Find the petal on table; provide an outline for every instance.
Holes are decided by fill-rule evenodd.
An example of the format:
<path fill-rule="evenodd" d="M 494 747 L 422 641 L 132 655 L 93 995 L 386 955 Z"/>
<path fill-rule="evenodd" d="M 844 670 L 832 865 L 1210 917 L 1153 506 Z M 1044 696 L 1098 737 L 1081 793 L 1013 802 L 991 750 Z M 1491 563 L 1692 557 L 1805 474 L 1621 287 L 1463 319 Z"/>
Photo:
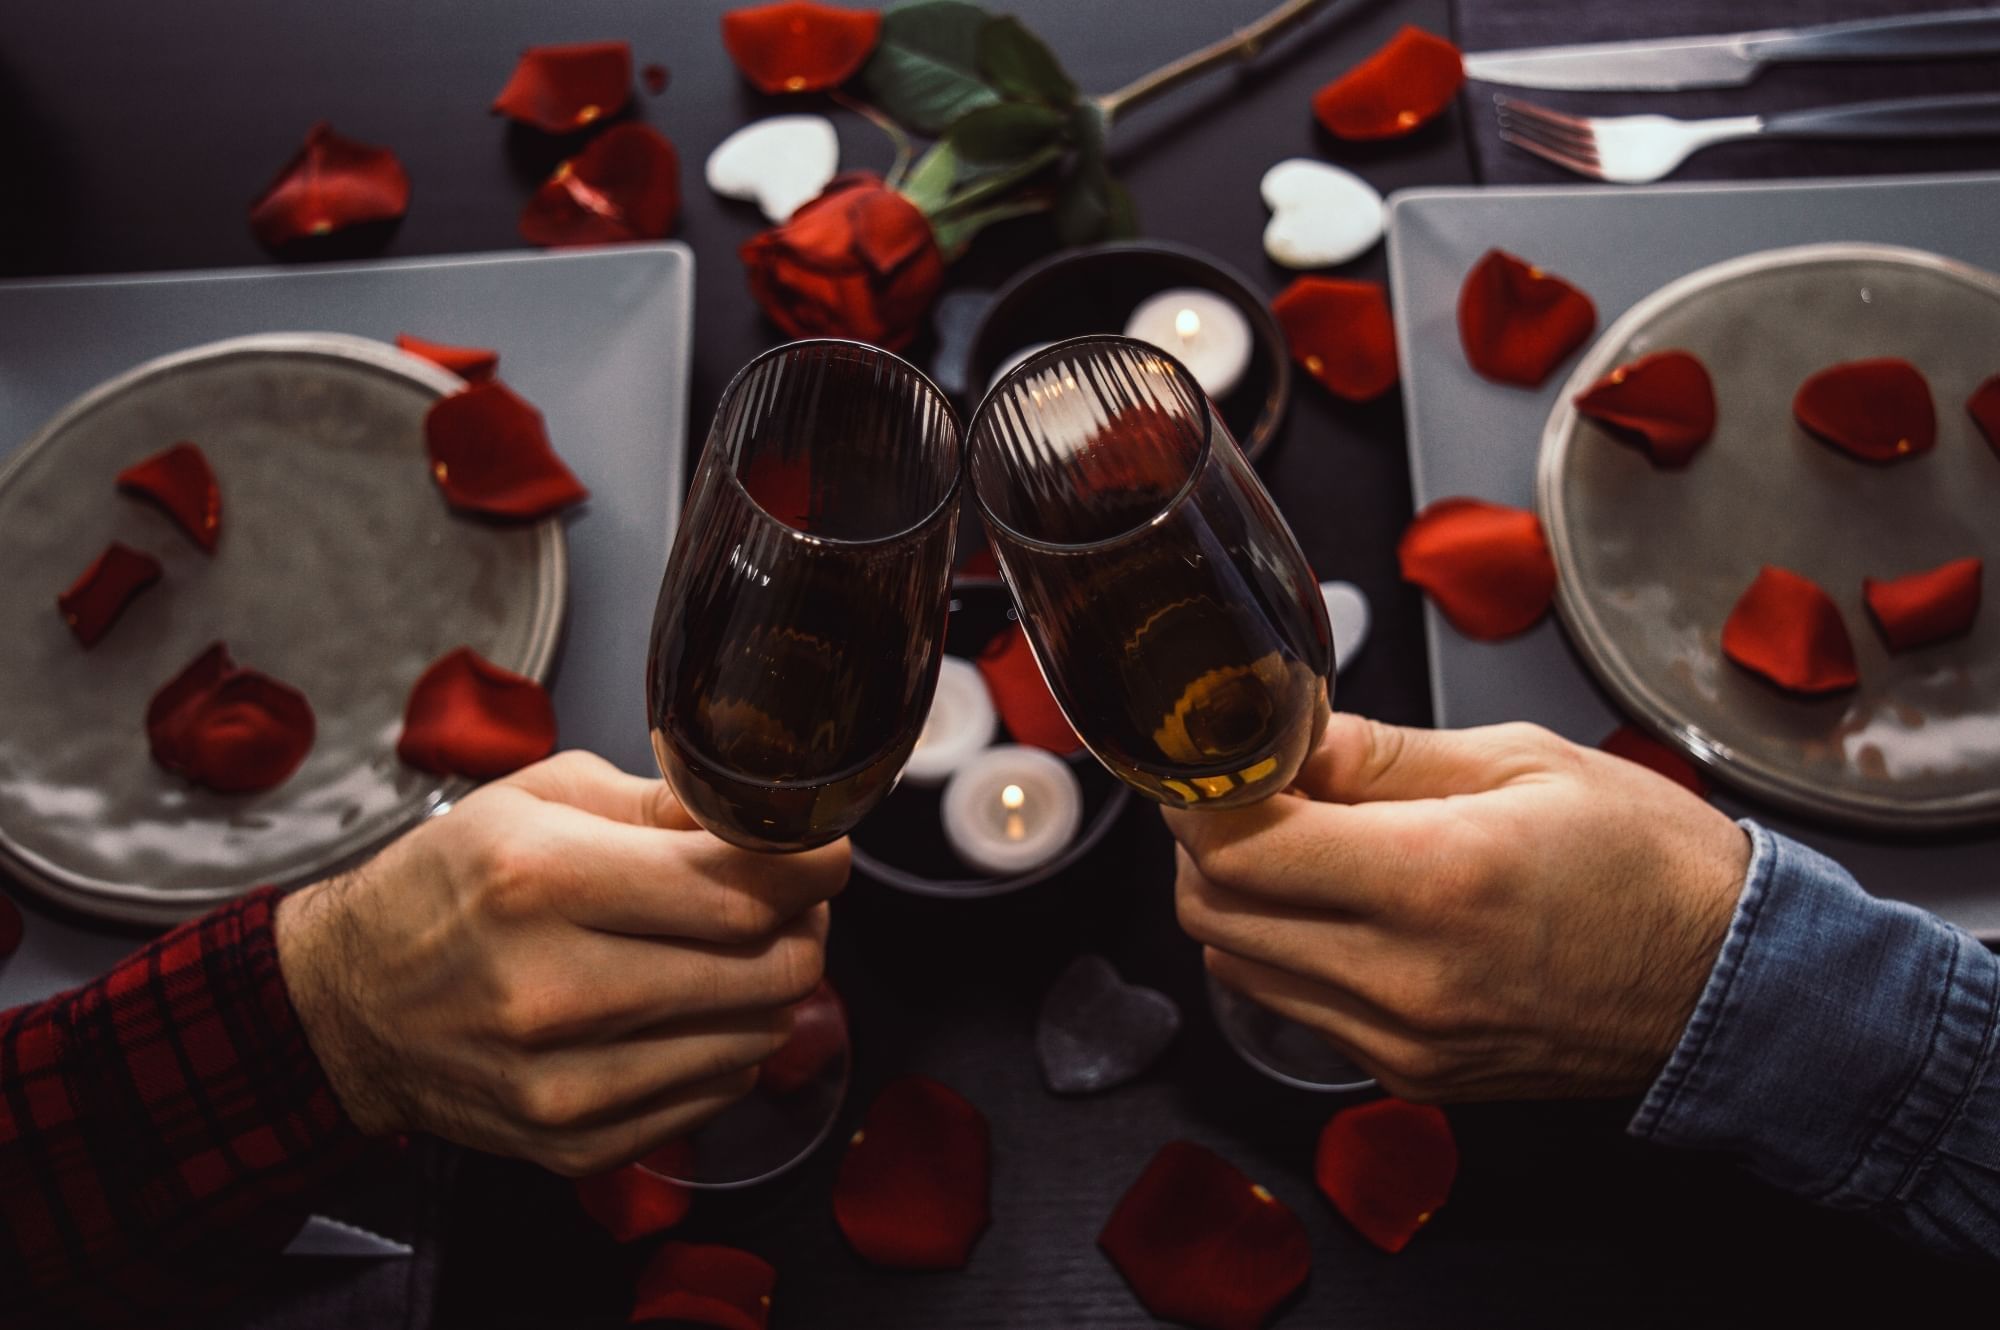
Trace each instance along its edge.
<path fill-rule="evenodd" d="M 1887 645 L 1896 652 L 1927 646 L 1962 634 L 1970 629 L 1980 604 L 1983 566 L 1981 558 L 1966 557 L 1896 579 L 1863 579 L 1864 599 Z"/>
<path fill-rule="evenodd" d="M 751 1253 L 731 1247 L 668 1241 L 656 1252 L 638 1275 L 630 1322 L 671 1321 L 719 1327 L 723 1330 L 766 1330 L 777 1273 L 770 1264 Z"/>
<path fill-rule="evenodd" d="M 429 341 L 406 333 L 398 333 L 394 345 L 407 353 L 432 362 L 464 379 L 469 383 L 486 382 L 494 378 L 499 358 L 498 352 L 487 348 L 465 347 Z"/>
<path fill-rule="evenodd" d="M 630 122 L 611 127 L 593 140 L 577 156 L 561 163 L 530 199 L 520 218 L 519 231 L 529 242 L 547 247 L 663 239 L 673 228 L 680 208 L 679 161 L 673 143 L 645 124 Z"/>
<path fill-rule="evenodd" d="M 162 564 L 150 555 L 113 541 L 71 586 L 56 598 L 60 614 L 85 649 L 100 641 L 133 598 L 158 581 L 162 574 Z"/>
<path fill-rule="evenodd" d="M 1421 588 L 1452 624 L 1466 636 L 1485 641 L 1501 640 L 1533 626 L 1551 606 L 1556 586 L 1556 570 L 1540 522 L 1534 513 L 1471 498 L 1452 497 L 1436 500 L 1415 516 L 1402 538 L 1397 552 L 1403 577 Z"/>
<path fill-rule="evenodd" d="M 848 9 L 798 1 L 734 10 L 722 15 L 722 39 L 731 59 L 755 87 L 766 93 L 816 91 L 838 86 L 860 69 L 874 49 L 881 29 L 881 15 L 876 9 Z"/>
<path fill-rule="evenodd" d="M 1066 755 L 1083 746 L 1049 689 L 1022 626 L 1018 622 L 991 640 L 974 661 L 987 682 L 1007 731 L 1018 742 Z"/>
<path fill-rule="evenodd" d="M 1329 133 L 1347 140 L 1374 140 L 1405 136 L 1434 118 L 1448 106 L 1465 80 L 1460 50 L 1449 41 L 1414 26 L 1405 26 L 1376 52 L 1315 94 L 1312 104 L 1315 116 Z"/>
<path fill-rule="evenodd" d="M 430 407 L 425 420 L 426 445 L 433 476 L 453 508 L 493 517 L 524 521 L 539 519 L 586 498 L 589 494 L 552 449 L 541 412 L 496 379 L 441 398 Z"/>
<path fill-rule="evenodd" d="M 1435 1107 L 1386 1098 L 1339 1111 L 1326 1123 L 1320 1137 L 1314 1166 L 1320 1189 L 1354 1228 L 1378 1248 L 1399 1253 L 1448 1200 L 1459 1167 L 1458 1150 L 1446 1115 Z"/>
<path fill-rule="evenodd" d="M 146 722 L 151 751 L 156 763 L 218 793 L 249 793 L 276 787 L 292 775 L 310 751 L 316 732 L 315 718 L 304 694 L 262 673 L 236 666 L 221 642 L 212 645 L 155 694 L 148 707 Z"/>
<path fill-rule="evenodd" d="M 1589 297 L 1565 280 L 1498 249 L 1488 251 L 1469 272 L 1462 287 L 1457 312 L 1461 342 L 1468 361 L 1479 374 L 1496 381 L 1530 388 L 1539 386 L 1556 367 L 1589 337 L 1596 324 L 1596 311 Z"/>
<path fill-rule="evenodd" d="M 1645 766 L 1705 798 L 1710 791 L 1699 770 L 1685 755 L 1631 725 L 1621 725 L 1602 740 L 1599 746 L 1602 751 Z"/>
<path fill-rule="evenodd" d="M 1357 402 L 1374 399 L 1397 383 L 1399 375 L 1393 322 L 1386 294 L 1380 282 L 1305 276 L 1294 281 L 1272 301 L 1272 309 L 1285 333 L 1293 357 L 1314 379 L 1341 398 Z"/>
<path fill-rule="evenodd" d="M 202 451 L 192 442 L 180 442 L 119 472 L 115 480 L 119 489 L 149 498 L 167 512 L 203 550 L 212 553 L 219 539 L 221 506 L 219 488 Z"/>
<path fill-rule="evenodd" d="M 1574 398 L 1577 412 L 1606 426 L 1621 438 L 1639 445 L 1657 467 L 1676 469 L 1685 466 L 1713 434 L 1718 413 L 1711 378 L 1701 360 L 1686 351 L 1671 350 L 1654 353 L 1616 368 Z"/>
<path fill-rule="evenodd" d="M 976 1107 L 948 1087 L 924 1076 L 907 1076 L 889 1084 L 870 1107 L 841 1164 L 833 1191 L 834 1218 L 856 1252 L 874 1264 L 895 1269 L 961 1269 L 990 1219 L 990 1141 L 987 1121 Z"/>
<path fill-rule="evenodd" d="M 632 1163 L 596 1176 L 576 1179 L 573 1185 L 579 1204 L 591 1218 L 622 1244 L 665 1231 L 682 1222 L 692 1205 L 693 1191 Z M 688 1154 L 685 1146 L 677 1141 L 648 1157 L 647 1161 L 670 1172 Z"/>
<path fill-rule="evenodd" d="M 586 127 L 622 110 L 631 97 L 632 61 L 629 44 L 622 40 L 532 47 L 525 50 L 490 110 L 549 133 L 567 133 Z"/>
<path fill-rule="evenodd" d="M 487 779 L 506 775 L 545 757 L 556 747 L 556 723 L 552 703 L 543 684 L 499 667 L 467 647 L 459 647 L 434 662 L 417 681 L 408 699 L 396 753 L 403 762 L 429 772 Z"/>
<path fill-rule="evenodd" d="M 1922 373 L 1908 361 L 1896 358 L 1880 358 L 1835 364 L 1811 376 L 1798 389 L 1793 402 L 1794 416 L 1805 429 L 1857 458 L 1878 464 L 1898 461 L 1931 450 L 1936 438 L 1936 415 L 1929 387 Z"/>
<path fill-rule="evenodd" d="M 1788 690 L 1809 695 L 1840 691 L 1857 685 L 1858 675 L 1852 643 L 1836 604 L 1815 582 L 1789 570 L 1766 565 L 1739 599 L 1723 627 L 1721 646 L 1728 658 Z"/>
<path fill-rule="evenodd" d="M 250 223 L 259 240 L 273 250 L 300 239 L 324 235 L 356 224 L 392 220 L 403 216 L 409 205 L 410 181 L 401 163 L 392 150 L 351 140 L 336 134 L 325 121 L 311 129 L 305 143 L 251 208 Z"/>

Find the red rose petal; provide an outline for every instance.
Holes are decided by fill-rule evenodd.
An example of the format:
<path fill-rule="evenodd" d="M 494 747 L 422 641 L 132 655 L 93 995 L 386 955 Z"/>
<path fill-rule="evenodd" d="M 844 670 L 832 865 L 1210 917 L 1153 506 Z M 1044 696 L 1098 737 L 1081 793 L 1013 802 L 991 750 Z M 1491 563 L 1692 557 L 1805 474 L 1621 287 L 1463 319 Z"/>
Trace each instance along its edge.
<path fill-rule="evenodd" d="M 251 209 L 250 222 L 260 242 L 274 249 L 303 238 L 323 235 L 355 224 L 392 220 L 403 216 L 409 204 L 410 182 L 402 165 L 392 150 L 349 140 L 333 132 L 325 121 L 313 126 L 305 142 Z"/>
<path fill-rule="evenodd" d="M 679 158 L 671 142 L 647 125 L 630 121 L 605 130 L 575 157 L 563 162 L 531 198 L 520 218 L 519 231 L 529 242 L 547 247 L 663 239 L 673 228 L 680 208 Z"/>
<path fill-rule="evenodd" d="M 1859 680 L 1852 645 L 1837 606 L 1817 584 L 1784 568 L 1765 566 L 1739 599 L 1724 625 L 1720 644 L 1727 657 L 1787 689 L 1808 695 L 1832 692 L 1854 687 Z"/>
<path fill-rule="evenodd" d="M 1018 742 L 1066 755 L 1083 746 L 1049 689 L 1021 624 L 1016 623 L 987 644 L 975 661 L 988 685 L 1007 731 Z"/>
<path fill-rule="evenodd" d="M 272 788 L 289 778 L 304 760 L 313 743 L 317 725 L 304 694 L 257 671 L 235 666 L 223 644 L 217 641 L 154 695 L 147 710 L 146 725 L 153 758 L 162 766 L 218 793 L 248 793 Z"/>
<path fill-rule="evenodd" d="M 1530 388 L 1539 386 L 1556 367 L 1589 337 L 1596 324 L 1596 311 L 1589 297 L 1564 280 L 1498 249 L 1488 251 L 1469 273 L 1461 289 L 1457 315 L 1462 345 L 1470 366 L 1489 379 Z"/>
<path fill-rule="evenodd" d="M 1996 374 L 1983 382 L 1967 401 L 1967 409 L 1996 454 L 2000 456 L 2000 374 Z"/>
<path fill-rule="evenodd" d="M 434 477 L 452 507 L 495 517 L 522 520 L 536 520 L 587 497 L 588 493 L 552 449 L 541 412 L 496 379 L 438 399 L 425 418 L 426 445 Z"/>
<path fill-rule="evenodd" d="M 895 1269 L 955 1269 L 963 1267 L 989 1220 L 990 1152 L 989 1127 L 983 1114 L 955 1091 L 929 1078 L 907 1075 L 884 1088 L 869 1109 L 842 1162 L 832 1193 L 836 1222 L 858 1254 L 874 1264 Z"/>
<path fill-rule="evenodd" d="M 914 339 L 944 280 L 945 264 L 928 216 L 905 196 L 868 172 L 848 172 L 836 177 L 821 194 L 795 211 L 786 223 L 755 235 L 738 250 L 754 300 L 775 324 L 793 338 L 845 337 L 896 350 Z"/>
<path fill-rule="evenodd" d="M 1698 768 L 1683 754 L 1632 726 L 1624 724 L 1605 737 L 1599 746 L 1602 751 L 1642 765 L 1674 781 L 1701 797 L 1708 797 L 1708 787 Z"/>
<path fill-rule="evenodd" d="M 1485 641 L 1504 639 L 1533 626 L 1549 608 L 1555 592 L 1556 570 L 1540 522 L 1534 513 L 1470 498 L 1456 497 L 1435 500 L 1414 518 L 1398 545 L 1402 577 L 1423 589 L 1451 623 L 1466 636 Z"/>
<path fill-rule="evenodd" d="M 630 101 L 632 70 L 630 46 L 623 40 L 533 47 L 524 51 L 510 77 L 492 105 L 492 111 L 550 133 L 568 133 L 617 113 Z"/>
<path fill-rule="evenodd" d="M 583 1210 L 619 1242 L 629 1242 L 670 1229 L 682 1221 L 692 1205 L 693 1190 L 641 1168 L 638 1164 L 632 1164 L 595 1176 L 574 1180 L 574 1191 Z M 669 1166 L 686 1156 L 686 1149 L 675 1143 L 647 1158 Z"/>
<path fill-rule="evenodd" d="M 649 63 L 642 71 L 642 78 L 649 92 L 655 96 L 665 92 L 669 82 L 670 72 L 666 66 L 658 63 Z"/>
<path fill-rule="evenodd" d="M 1714 433 L 1717 412 L 1712 380 L 1700 360 L 1688 352 L 1673 350 L 1651 354 L 1615 369 L 1575 398 L 1577 412 L 1606 425 L 1622 438 L 1638 444 L 1657 467 L 1674 468 L 1684 467 Z"/>
<path fill-rule="evenodd" d="M 1896 652 L 1922 647 L 1968 632 L 1980 604 L 1983 564 L 1977 556 L 1954 560 L 1928 570 L 1889 580 L 1863 578 L 1864 599 L 1890 649 Z"/>
<path fill-rule="evenodd" d="M 1810 376 L 1799 388 L 1793 402 L 1793 414 L 1805 429 L 1856 457 L 1875 463 L 1894 462 L 1932 449 L 1936 435 L 1935 410 L 1927 382 L 1913 364 L 1895 357 L 1839 363 Z"/>
<path fill-rule="evenodd" d="M 983 577 L 992 578 L 1000 576 L 997 557 L 990 546 L 982 546 L 965 559 L 958 569 L 957 576 L 966 577 Z"/>
<path fill-rule="evenodd" d="M 57 598 L 58 608 L 68 626 L 85 648 L 91 647 L 105 635 L 131 600 L 159 580 L 163 568 L 156 558 L 113 541 L 77 580 Z"/>
<path fill-rule="evenodd" d="M 750 1253 L 729 1247 L 668 1241 L 653 1255 L 638 1277 L 630 1322 L 663 1320 L 699 1324 L 730 1330 L 766 1330 L 777 1272 L 770 1264 Z"/>
<path fill-rule="evenodd" d="M 398 333 L 394 345 L 407 353 L 429 361 L 472 383 L 487 382 L 494 378 L 499 358 L 498 352 L 491 349 L 459 346 L 433 342 L 405 333 Z"/>
<path fill-rule="evenodd" d="M 1293 282 L 1273 300 L 1271 307 L 1285 333 L 1294 359 L 1317 381 L 1342 398 L 1357 402 L 1372 400 L 1396 384 L 1399 376 L 1393 323 L 1385 291 L 1378 282 L 1306 276 Z"/>
<path fill-rule="evenodd" d="M 760 1066 L 759 1083 L 762 1088 L 783 1096 L 803 1088 L 839 1057 L 848 1037 L 844 1004 L 830 985 L 823 980 L 809 997 L 794 1007 L 792 1033 L 780 1049 Z"/>
<path fill-rule="evenodd" d="M 1215 1330 L 1255 1330 L 1304 1283 L 1310 1270 L 1311 1248 L 1304 1225 L 1289 1208 L 1216 1153 L 1188 1141 L 1164 1145 L 1121 1199 L 1097 1241 L 1148 1311 L 1157 1317 Z"/>
<path fill-rule="evenodd" d="M 429 772 L 487 779 L 503 776 L 550 755 L 556 744 L 556 723 L 552 704 L 545 688 L 538 682 L 503 669 L 466 647 L 459 647 L 435 661 L 416 682 L 409 697 L 396 753 L 403 762 Z"/>
<path fill-rule="evenodd" d="M 722 15 L 722 40 L 731 58 L 753 85 L 765 93 L 815 91 L 837 86 L 859 70 L 873 50 L 880 32 L 881 16 L 875 9 L 852 10 L 795 0 L 789 2 L 736 10 Z"/>
<path fill-rule="evenodd" d="M 190 442 L 180 442 L 120 472 L 116 478 L 117 488 L 147 497 L 164 509 L 204 551 L 213 553 L 220 535 L 220 495 L 214 476 L 200 449 Z"/>
<path fill-rule="evenodd" d="M 1314 114 L 1327 131 L 1346 140 L 1376 140 L 1407 135 L 1445 110 L 1465 80 L 1460 50 L 1449 41 L 1407 24 L 1379 50 L 1315 94 L 1312 103 Z"/>
<path fill-rule="evenodd" d="M 9 897 L 0 893 L 0 958 L 5 958 L 17 950 L 24 935 L 24 919 L 18 908 Z"/>
<path fill-rule="evenodd" d="M 1459 1166 L 1458 1150 L 1446 1115 L 1437 1108 L 1393 1099 L 1381 1099 L 1336 1112 L 1321 1132 L 1316 1157 L 1316 1179 L 1321 1190 L 1348 1221 L 1372 1243 L 1387 1252 L 1399 1252 L 1448 1199 Z"/>

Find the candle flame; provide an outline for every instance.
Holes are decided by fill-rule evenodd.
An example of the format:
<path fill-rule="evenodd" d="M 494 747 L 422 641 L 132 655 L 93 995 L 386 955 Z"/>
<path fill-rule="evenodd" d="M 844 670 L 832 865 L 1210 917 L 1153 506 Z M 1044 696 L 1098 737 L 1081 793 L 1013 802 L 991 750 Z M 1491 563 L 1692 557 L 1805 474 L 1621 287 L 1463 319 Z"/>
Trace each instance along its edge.
<path fill-rule="evenodd" d="M 1004 787 L 1001 793 L 1001 800 L 1003 807 L 1011 811 L 1020 809 L 1024 805 L 1025 799 L 1025 793 L 1021 786 L 1010 783 Z"/>
<path fill-rule="evenodd" d="M 1200 330 L 1201 322 L 1197 313 L 1192 309 L 1183 308 L 1175 317 L 1175 331 L 1182 340 L 1192 339 Z"/>

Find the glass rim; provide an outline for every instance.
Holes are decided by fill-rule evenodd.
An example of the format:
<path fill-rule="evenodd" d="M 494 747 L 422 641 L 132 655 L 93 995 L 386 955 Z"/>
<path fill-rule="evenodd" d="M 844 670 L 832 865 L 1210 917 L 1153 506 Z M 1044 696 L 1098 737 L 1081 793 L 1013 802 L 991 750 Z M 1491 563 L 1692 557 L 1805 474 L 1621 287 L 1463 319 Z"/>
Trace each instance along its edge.
<path fill-rule="evenodd" d="M 965 444 L 965 430 L 949 397 L 922 370 L 895 353 L 869 343 L 847 338 L 809 338 L 790 341 L 766 349 L 741 366 L 725 385 L 716 408 L 717 422 L 748 376 L 767 361 L 782 354 L 803 349 L 851 349 L 888 363 L 919 384 L 943 409 L 944 416 L 951 426 L 957 462 L 947 488 L 935 506 L 906 526 L 886 534 L 857 539 L 803 531 L 772 515 L 745 487 L 734 461 L 723 467 L 730 487 L 756 517 L 786 536 L 812 544 L 845 549 L 863 549 L 900 543 L 926 530 L 958 504 L 970 456 Z M 716 426 L 712 422 L 709 435 L 712 440 Z M 707 461 L 705 441 L 703 463 Z"/>
<path fill-rule="evenodd" d="M 965 428 L 964 470 L 971 475 L 970 486 L 982 519 L 1013 542 L 1035 549 L 1059 554 L 1098 550 L 1129 540 L 1168 520 L 1187 500 L 1212 457 L 1215 407 L 1186 366 L 1170 353 L 1152 343 L 1118 334 L 1084 334 L 1053 343 L 1011 370 L 988 390 Z M 1025 534 L 995 515 L 981 491 L 973 461 L 978 446 L 979 428 L 994 400 L 1020 376 L 1039 366 L 1046 359 L 1081 347 L 1097 345 L 1141 348 L 1165 361 L 1188 387 L 1194 391 L 1203 405 L 1198 452 L 1180 486 L 1141 522 L 1107 536 L 1084 542 L 1049 541 Z"/>

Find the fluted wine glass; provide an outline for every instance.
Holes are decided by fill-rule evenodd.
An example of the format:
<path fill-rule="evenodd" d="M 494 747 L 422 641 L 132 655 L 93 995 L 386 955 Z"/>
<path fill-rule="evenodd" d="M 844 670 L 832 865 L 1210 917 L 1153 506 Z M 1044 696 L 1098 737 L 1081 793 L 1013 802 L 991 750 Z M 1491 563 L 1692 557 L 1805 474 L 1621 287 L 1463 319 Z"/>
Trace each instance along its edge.
<path fill-rule="evenodd" d="M 843 836 L 890 791 L 922 728 L 939 672 L 962 470 L 961 440 L 951 405 L 928 379 L 895 355 L 858 343 L 820 339 L 781 346 L 751 361 L 726 389 L 694 480 L 660 590 L 647 669 L 648 718 L 659 768 L 699 824 L 738 847 L 774 853 L 807 850 Z M 790 1168 L 826 1138 L 844 1098 L 848 1065 L 844 1020 L 830 1041 L 823 1020 L 801 1021 L 824 1055 L 803 1069 L 789 1044 L 751 1094 L 652 1162 L 654 1170 L 695 1187 L 745 1186 Z"/>
<path fill-rule="evenodd" d="M 1285 521 L 1204 393 L 1182 365 L 1150 344 L 1120 337 L 1090 337 L 1059 344 L 1026 361 L 989 392 L 968 430 L 969 470 L 993 546 L 1044 675 L 1073 728 L 1100 762 L 1138 791 L 1170 807 L 1202 811 L 1238 807 L 1286 789 L 1317 744 L 1328 719 L 1334 664 L 1330 627 L 1316 578 Z M 1252 1065 L 1287 1083 L 1318 1089 L 1358 1088 L 1369 1079 L 1322 1038 L 1213 983 L 1209 987 L 1224 1033 Z"/>

